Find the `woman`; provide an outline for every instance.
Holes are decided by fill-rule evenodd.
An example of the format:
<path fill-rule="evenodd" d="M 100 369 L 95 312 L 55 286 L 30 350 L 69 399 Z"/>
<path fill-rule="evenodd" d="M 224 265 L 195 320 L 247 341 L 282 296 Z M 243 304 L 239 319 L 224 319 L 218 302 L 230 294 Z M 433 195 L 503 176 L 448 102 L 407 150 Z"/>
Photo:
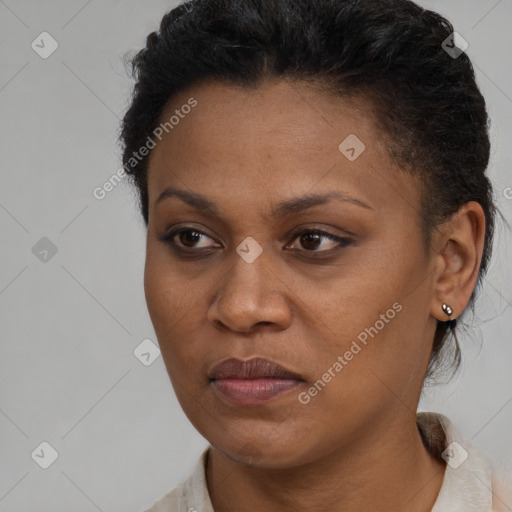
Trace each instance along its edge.
<path fill-rule="evenodd" d="M 460 440 L 448 417 L 416 412 L 424 380 L 449 361 L 456 369 L 460 356 L 454 336 L 458 319 L 472 302 L 490 257 L 495 210 L 491 185 L 485 173 L 489 158 L 488 115 L 468 56 L 457 46 L 451 23 L 407 0 L 192 0 L 169 12 L 133 61 L 136 84 L 133 101 L 122 123 L 123 167 L 134 179 L 147 229 L 145 288 L 148 308 L 174 390 L 187 417 L 210 444 L 189 479 L 152 506 L 149 511 L 355 511 L 487 511 L 497 507 L 489 465 L 472 446 Z"/>

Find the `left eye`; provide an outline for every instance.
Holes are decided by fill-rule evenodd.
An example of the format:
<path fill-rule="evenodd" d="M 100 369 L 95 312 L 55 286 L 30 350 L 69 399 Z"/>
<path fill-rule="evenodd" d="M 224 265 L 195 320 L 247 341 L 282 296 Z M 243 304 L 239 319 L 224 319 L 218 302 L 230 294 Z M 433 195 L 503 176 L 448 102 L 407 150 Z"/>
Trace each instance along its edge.
<path fill-rule="evenodd" d="M 317 230 L 304 230 L 297 234 L 296 233 L 294 240 L 300 239 L 300 243 L 306 250 L 306 252 L 329 252 L 338 248 L 346 246 L 351 243 L 351 239 L 339 237 L 329 233 Z M 322 243 L 322 239 L 331 242 L 331 247 L 324 248 L 325 244 Z"/>

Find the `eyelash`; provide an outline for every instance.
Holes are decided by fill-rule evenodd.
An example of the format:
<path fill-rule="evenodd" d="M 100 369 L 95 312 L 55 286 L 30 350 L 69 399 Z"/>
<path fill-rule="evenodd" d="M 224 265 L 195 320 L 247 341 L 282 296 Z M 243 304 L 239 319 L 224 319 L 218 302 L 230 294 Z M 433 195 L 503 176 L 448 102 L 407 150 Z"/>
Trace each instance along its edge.
<path fill-rule="evenodd" d="M 317 254 L 325 257 L 330 256 L 334 253 L 350 245 L 354 245 L 355 241 L 349 238 L 337 236 L 319 229 L 310 228 L 303 229 L 291 235 L 293 241 L 305 234 L 315 234 L 333 241 L 338 242 L 338 246 L 328 250 L 319 251 L 315 250 L 298 250 L 299 253 L 304 252 L 307 254 Z M 185 232 L 193 232 L 198 235 L 205 236 L 213 240 L 209 235 L 197 229 L 190 227 L 183 227 L 170 232 L 160 239 L 160 241 L 170 246 L 176 253 L 189 256 L 196 256 L 200 257 L 210 253 L 212 248 L 195 249 L 193 248 L 185 248 L 178 245 L 174 242 L 174 238 L 178 235 Z M 320 256 L 314 256 L 317 258 Z"/>

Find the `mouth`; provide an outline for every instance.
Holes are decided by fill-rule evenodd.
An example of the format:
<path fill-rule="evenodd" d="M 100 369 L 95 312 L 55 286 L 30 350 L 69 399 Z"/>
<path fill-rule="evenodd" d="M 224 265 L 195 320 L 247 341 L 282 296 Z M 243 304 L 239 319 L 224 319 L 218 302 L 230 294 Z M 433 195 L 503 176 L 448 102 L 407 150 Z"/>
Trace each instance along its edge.
<path fill-rule="evenodd" d="M 254 358 L 246 361 L 230 358 L 216 365 L 209 375 L 210 382 L 219 394 L 233 404 L 246 406 L 263 404 L 285 394 L 300 385 L 304 380 L 299 374 L 295 373 L 272 361 L 262 358 Z"/>

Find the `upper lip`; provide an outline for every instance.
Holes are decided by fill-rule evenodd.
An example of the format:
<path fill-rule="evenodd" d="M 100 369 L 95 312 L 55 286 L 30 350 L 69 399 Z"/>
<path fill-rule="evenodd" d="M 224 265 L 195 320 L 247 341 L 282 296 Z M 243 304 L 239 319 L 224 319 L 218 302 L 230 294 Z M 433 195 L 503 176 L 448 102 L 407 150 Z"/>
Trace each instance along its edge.
<path fill-rule="evenodd" d="M 242 360 L 234 358 L 230 358 L 222 361 L 213 367 L 208 377 L 212 380 L 228 378 L 239 379 L 274 378 L 303 380 L 301 376 L 268 359 L 258 357 L 247 360 Z"/>

